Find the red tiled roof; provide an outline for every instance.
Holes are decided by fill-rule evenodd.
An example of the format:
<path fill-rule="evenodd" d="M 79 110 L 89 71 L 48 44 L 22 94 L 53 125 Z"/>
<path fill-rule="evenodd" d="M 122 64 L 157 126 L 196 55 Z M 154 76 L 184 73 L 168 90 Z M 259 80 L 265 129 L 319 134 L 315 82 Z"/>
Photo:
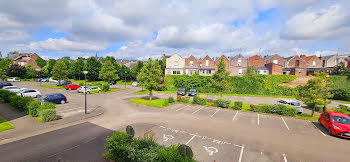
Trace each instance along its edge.
<path fill-rule="evenodd" d="M 304 60 L 306 61 L 310 61 L 314 56 L 307 56 L 309 57 L 305 57 Z"/>

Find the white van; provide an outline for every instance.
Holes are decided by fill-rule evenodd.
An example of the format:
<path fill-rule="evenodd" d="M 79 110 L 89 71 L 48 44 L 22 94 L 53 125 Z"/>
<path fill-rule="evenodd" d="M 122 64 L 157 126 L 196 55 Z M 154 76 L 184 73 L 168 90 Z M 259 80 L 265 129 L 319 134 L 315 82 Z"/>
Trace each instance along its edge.
<path fill-rule="evenodd" d="M 302 108 L 300 103 L 294 100 L 288 100 L 282 99 L 284 100 L 280 100 L 275 103 L 276 105 L 283 104 L 283 105 L 295 107 L 298 113 L 301 114 L 303 113 L 303 108 Z"/>

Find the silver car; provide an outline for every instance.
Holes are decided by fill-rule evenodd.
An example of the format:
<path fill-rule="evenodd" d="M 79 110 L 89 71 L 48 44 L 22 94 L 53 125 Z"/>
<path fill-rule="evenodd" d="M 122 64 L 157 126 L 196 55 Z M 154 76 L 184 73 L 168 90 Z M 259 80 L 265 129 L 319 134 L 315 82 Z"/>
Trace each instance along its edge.
<path fill-rule="evenodd" d="M 78 93 L 82 93 L 82 92 L 85 88 L 85 86 L 80 86 L 77 90 Z M 86 86 L 87 89 L 91 87 L 87 86 Z"/>
<path fill-rule="evenodd" d="M 293 107 L 295 107 L 298 113 L 301 114 L 303 113 L 303 108 L 302 108 L 300 103 L 294 100 L 280 100 L 275 103 L 276 105 L 281 104 Z"/>

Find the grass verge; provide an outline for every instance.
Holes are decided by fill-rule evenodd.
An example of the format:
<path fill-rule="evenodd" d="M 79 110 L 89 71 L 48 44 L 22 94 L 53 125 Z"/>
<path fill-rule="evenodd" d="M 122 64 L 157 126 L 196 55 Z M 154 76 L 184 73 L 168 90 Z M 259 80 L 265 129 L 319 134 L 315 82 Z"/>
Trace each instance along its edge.
<path fill-rule="evenodd" d="M 149 94 L 149 91 L 147 90 L 139 90 L 141 91 L 137 91 L 132 94 Z M 159 93 L 178 93 L 175 91 L 154 91 L 152 92 Z"/>
<path fill-rule="evenodd" d="M 11 129 L 12 129 L 16 128 L 11 124 L 12 123 L 6 122 L 6 120 L 1 117 L 0 118 L 0 132 Z"/>
<path fill-rule="evenodd" d="M 40 85 L 40 87 L 44 87 L 54 89 L 64 89 L 65 87 L 66 86 L 62 86 L 50 85 Z"/>
<path fill-rule="evenodd" d="M 130 99 L 129 101 L 133 103 L 144 105 L 156 107 L 161 108 L 168 106 L 169 104 L 167 99 L 153 99 L 153 100 L 138 98 L 134 98 L 136 99 Z"/>
<path fill-rule="evenodd" d="M 317 121 L 319 117 L 319 116 L 320 115 L 314 114 L 313 118 L 311 115 L 305 114 L 297 114 L 295 117 L 295 118 L 304 119 L 310 120 Z"/>

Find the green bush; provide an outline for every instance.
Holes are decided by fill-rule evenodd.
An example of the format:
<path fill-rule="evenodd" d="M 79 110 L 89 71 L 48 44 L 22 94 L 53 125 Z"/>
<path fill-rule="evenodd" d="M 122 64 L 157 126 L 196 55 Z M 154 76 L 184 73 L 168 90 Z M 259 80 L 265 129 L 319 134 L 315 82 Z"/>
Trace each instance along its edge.
<path fill-rule="evenodd" d="M 131 143 L 127 134 L 123 132 L 119 132 L 117 131 L 111 136 L 106 138 L 106 143 L 104 147 L 105 147 L 106 152 L 104 155 L 108 158 L 115 161 L 119 161 L 123 162 L 127 161 L 131 161 L 131 160 L 128 156 L 128 147 L 129 147 Z"/>
<path fill-rule="evenodd" d="M 40 108 L 41 106 L 41 102 L 37 101 L 33 101 L 29 103 L 28 108 L 28 114 L 34 117 L 38 117 L 39 115 Z"/>
<path fill-rule="evenodd" d="M 286 106 L 286 108 L 282 108 L 281 111 L 281 115 L 287 116 L 291 116 L 294 117 L 297 113 L 296 108 L 294 107 Z"/>
<path fill-rule="evenodd" d="M 178 101 L 178 102 L 189 103 L 190 99 L 190 97 L 181 97 Z"/>
<path fill-rule="evenodd" d="M 339 105 L 339 108 L 334 109 L 335 112 L 339 112 L 345 114 L 350 115 L 350 107 L 343 105 Z"/>
<path fill-rule="evenodd" d="M 85 82 L 80 81 L 79 84 L 79 86 L 84 86 L 85 84 Z"/>
<path fill-rule="evenodd" d="M 269 113 L 270 111 L 270 107 L 269 106 L 271 105 L 265 104 L 256 104 L 258 105 L 254 105 L 252 110 L 255 112 Z"/>
<path fill-rule="evenodd" d="M 252 110 L 255 112 L 259 112 L 266 113 L 282 115 L 287 116 L 294 116 L 298 113 L 297 112 L 295 107 L 291 107 L 284 105 L 277 105 L 261 104 L 257 104 L 259 105 L 254 105 Z"/>
<path fill-rule="evenodd" d="M 332 99 L 338 100 L 349 101 L 350 101 L 350 89 L 333 89 L 330 91 L 333 95 Z"/>
<path fill-rule="evenodd" d="M 195 162 L 194 158 L 193 160 L 193 154 L 192 156 L 188 158 L 184 158 L 183 154 L 181 153 L 179 149 L 179 145 L 176 146 L 172 145 L 174 146 L 170 146 L 161 150 L 160 151 L 157 158 L 157 161 L 166 162 Z"/>
<path fill-rule="evenodd" d="M 45 122 L 53 121 L 57 119 L 56 114 L 56 110 L 54 109 L 44 109 L 40 111 L 39 115 L 41 120 Z"/>
<path fill-rule="evenodd" d="M 5 103 L 9 103 L 10 101 L 10 97 L 16 95 L 15 93 L 12 93 L 6 90 L 0 90 L 0 97 L 2 98 Z"/>
<path fill-rule="evenodd" d="M 235 101 L 234 104 L 233 109 L 238 110 L 242 110 L 243 105 L 243 101 Z"/>
<path fill-rule="evenodd" d="M 10 97 L 10 105 L 19 110 L 23 112 L 28 113 L 28 111 L 27 107 L 31 101 L 31 98 L 29 97 L 23 97 L 21 96 L 13 95 L 11 96 Z"/>
<path fill-rule="evenodd" d="M 104 83 L 102 89 L 102 91 L 106 92 L 109 91 L 110 87 L 110 85 L 106 83 Z"/>
<path fill-rule="evenodd" d="M 207 104 L 207 99 L 205 98 L 203 98 L 196 96 L 193 97 L 193 102 L 194 104 L 205 105 Z"/>
<path fill-rule="evenodd" d="M 49 102 L 45 102 L 41 105 L 40 106 L 39 112 L 42 110 L 51 109 L 55 109 L 56 108 L 56 104 Z"/>
<path fill-rule="evenodd" d="M 174 98 L 170 96 L 168 98 L 168 102 L 171 103 L 175 102 Z"/>
<path fill-rule="evenodd" d="M 231 101 L 232 100 L 219 98 L 215 100 L 213 104 L 214 106 L 219 107 L 226 108 L 230 107 Z"/>

